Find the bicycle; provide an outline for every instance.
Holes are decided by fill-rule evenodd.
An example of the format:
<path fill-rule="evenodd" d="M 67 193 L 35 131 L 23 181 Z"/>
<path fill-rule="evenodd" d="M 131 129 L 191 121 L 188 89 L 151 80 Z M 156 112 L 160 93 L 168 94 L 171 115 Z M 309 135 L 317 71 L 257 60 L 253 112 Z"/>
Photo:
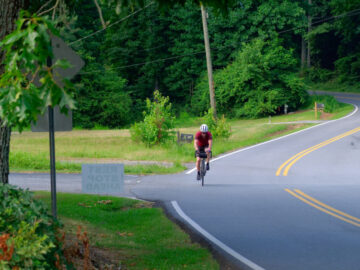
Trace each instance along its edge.
<path fill-rule="evenodd" d="M 202 151 L 200 152 L 198 152 L 198 156 L 199 156 L 201 160 L 200 163 L 200 177 L 202 186 L 204 186 L 204 178 L 206 174 L 206 166 L 205 162 L 207 158 L 207 153 Z M 210 155 L 211 157 L 211 153 L 210 151 Z"/>

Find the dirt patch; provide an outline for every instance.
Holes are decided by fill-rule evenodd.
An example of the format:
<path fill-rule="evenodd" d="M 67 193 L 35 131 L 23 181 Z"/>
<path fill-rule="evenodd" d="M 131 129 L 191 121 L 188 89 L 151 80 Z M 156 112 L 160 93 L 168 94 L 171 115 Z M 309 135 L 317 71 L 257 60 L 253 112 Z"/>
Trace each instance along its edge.
<path fill-rule="evenodd" d="M 67 264 L 71 264 L 74 268 L 71 269 L 101 270 L 117 270 L 119 269 L 124 270 L 128 269 L 123 262 L 130 257 L 120 250 L 95 246 L 98 240 L 96 239 L 112 237 L 100 231 L 95 231 L 94 228 L 90 228 L 85 224 L 70 219 L 66 219 L 66 223 L 63 230 L 59 231 L 59 240 L 62 244 L 62 252 L 65 258 Z M 57 264 L 57 269 L 65 270 L 66 269 L 65 265 L 60 266 L 61 263 Z"/>
<path fill-rule="evenodd" d="M 293 130 L 300 128 L 304 126 L 304 124 L 296 124 L 292 125 L 288 125 L 287 128 L 281 131 L 274 132 L 266 135 L 265 137 L 269 138 L 272 137 L 278 136 Z"/>
<path fill-rule="evenodd" d="M 63 251 L 67 261 L 73 264 L 75 269 L 102 270 L 128 269 L 125 265 L 121 264 L 121 260 L 125 258 L 120 252 L 104 248 L 100 248 L 84 244 L 84 241 L 80 239 L 77 235 L 71 234 L 67 234 L 64 240 L 64 247 Z"/>
<path fill-rule="evenodd" d="M 329 120 L 335 115 L 331 113 L 322 112 L 320 116 L 320 119 L 323 120 Z"/>

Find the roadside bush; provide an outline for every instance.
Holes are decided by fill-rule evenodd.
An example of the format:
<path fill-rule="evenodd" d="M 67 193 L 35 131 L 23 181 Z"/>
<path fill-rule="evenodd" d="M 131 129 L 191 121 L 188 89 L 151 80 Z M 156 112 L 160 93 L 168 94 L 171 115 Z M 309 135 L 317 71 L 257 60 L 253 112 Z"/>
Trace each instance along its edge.
<path fill-rule="evenodd" d="M 218 113 L 230 116 L 254 118 L 276 113 L 278 109 L 286 104 L 289 106 L 289 110 L 294 110 L 307 102 L 308 96 L 302 79 L 295 75 L 298 63 L 292 52 L 284 48 L 274 40 L 268 42 L 258 39 L 248 44 L 244 44 L 242 49 L 237 55 L 234 62 L 225 68 L 214 73 L 215 91 Z M 194 111 L 201 112 L 205 111 L 209 105 L 209 97 L 206 75 L 196 85 L 192 103 Z"/>
<path fill-rule="evenodd" d="M 208 126 L 210 131 L 214 137 L 223 138 L 229 138 L 231 134 L 231 128 L 229 124 L 228 124 L 224 115 L 219 119 L 214 118 L 214 113 L 212 108 L 208 110 L 208 112 L 204 115 L 203 119 L 204 121 Z"/>
<path fill-rule="evenodd" d="M 144 118 L 143 122 L 136 123 L 130 128 L 131 138 L 135 141 L 140 141 L 144 143 L 149 147 L 158 144 L 165 143 L 175 138 L 175 132 L 170 131 L 174 126 L 174 117 L 171 111 L 171 104 L 169 101 L 169 97 L 163 97 L 157 89 L 154 93 L 154 100 L 152 103 L 149 98 L 146 101 L 146 105 L 147 111 L 144 112 Z"/>
<path fill-rule="evenodd" d="M 314 106 L 315 102 L 324 104 L 325 105 L 324 112 L 331 113 L 332 113 L 338 109 L 340 106 L 341 108 L 341 103 L 338 102 L 333 96 L 325 95 L 313 95 L 315 96 L 311 96 L 311 103 L 310 107 L 314 108 Z"/>
<path fill-rule="evenodd" d="M 0 269 L 35 269 L 39 270 L 46 269 L 55 269 L 56 262 L 60 263 L 60 258 L 63 258 L 60 245 L 56 237 L 57 230 L 60 226 L 48 213 L 47 209 L 42 202 L 35 200 L 31 192 L 22 190 L 10 185 L 0 184 L 0 256 L 3 260 L 0 260 Z"/>

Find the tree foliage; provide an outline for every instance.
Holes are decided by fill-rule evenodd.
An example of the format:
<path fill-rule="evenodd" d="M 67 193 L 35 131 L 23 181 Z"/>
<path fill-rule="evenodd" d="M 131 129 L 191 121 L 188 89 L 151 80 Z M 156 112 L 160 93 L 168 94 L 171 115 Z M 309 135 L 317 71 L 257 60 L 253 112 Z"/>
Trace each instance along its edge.
<path fill-rule="evenodd" d="M 58 34 L 50 21 L 46 18 L 31 16 L 26 12 L 21 12 L 19 18 L 16 22 L 17 26 L 15 30 L 1 41 L 0 46 L 5 52 L 5 73 L 1 74 L 0 81 L 0 117 L 5 125 L 16 126 L 21 130 L 33 121 L 36 122 L 38 115 L 42 114 L 48 106 L 52 106 L 59 105 L 62 112 L 66 112 L 68 108 L 75 108 L 74 102 L 71 96 L 71 85 L 68 81 L 64 81 L 66 86 L 64 89 L 55 79 L 53 73 L 56 68 L 68 68 L 69 64 L 65 61 L 59 60 L 48 67 L 48 59 L 54 58 L 53 56 L 50 39 L 50 34 Z M 38 79 L 39 85 L 35 84 Z"/>
<path fill-rule="evenodd" d="M 123 127 L 142 118 L 142 112 L 146 107 L 145 101 L 157 88 L 172 100 L 174 109 L 178 112 L 183 110 L 196 112 L 208 110 L 208 95 L 207 91 L 195 92 L 195 86 L 205 89 L 207 85 L 200 79 L 206 73 L 206 65 L 200 8 L 198 1 L 129 1 L 107 0 L 99 1 L 108 28 L 104 31 L 95 32 L 102 28 L 97 9 L 92 1 L 61 0 L 69 9 L 56 16 L 56 24 L 60 29 L 62 36 L 81 56 L 87 63 L 81 74 L 76 77 L 78 110 L 74 110 L 74 124 L 86 127 L 104 125 L 110 127 Z M 244 45 L 258 38 L 269 41 L 276 40 L 276 44 L 288 50 L 292 50 L 292 63 L 291 72 L 297 72 L 300 67 L 301 38 L 306 37 L 310 42 L 313 67 L 306 72 L 313 80 L 321 79 L 323 81 L 336 77 L 340 80 L 355 83 L 360 79 L 359 62 L 360 47 L 358 23 L 359 17 L 355 11 L 360 8 L 358 1 L 320 0 L 308 5 L 306 1 L 256 0 L 245 0 L 241 1 L 202 1 L 208 12 L 208 23 L 214 71 L 227 70 L 237 58 Z M 278 95 L 276 83 L 271 93 L 257 92 L 252 88 L 248 96 L 257 96 L 262 106 L 259 112 L 253 111 L 251 115 L 260 115 L 274 111 L 275 106 L 282 106 L 286 99 Z M 281 82 L 287 81 L 294 87 L 302 87 L 296 76 L 289 76 Z M 229 102 L 231 116 L 245 115 L 242 110 Z M 311 15 L 313 19 L 312 31 L 307 34 L 307 15 Z M 32 1 L 30 6 L 34 12 L 42 5 L 42 1 Z M 249 100 L 248 107 L 252 108 L 255 103 L 254 99 L 244 99 L 244 103 Z M 220 95 L 221 103 L 233 93 Z M 298 102 L 288 100 L 292 104 L 294 108 L 298 106 Z M 19 110 L 15 113 L 24 117 L 24 111 Z M 122 18 L 127 18 L 118 23 L 111 25 Z M 201 100 L 201 104 L 194 104 L 195 100 Z M 281 68 L 276 71 L 286 74 Z M 220 73 L 224 76 L 230 77 L 224 73 Z"/>
<path fill-rule="evenodd" d="M 284 49 L 276 40 L 266 41 L 258 39 L 248 44 L 244 44 L 243 48 L 238 54 L 234 62 L 230 65 L 214 73 L 215 89 L 215 94 L 219 113 L 240 117 L 258 117 L 273 114 L 281 107 L 286 104 L 292 109 L 296 109 L 301 105 L 305 103 L 308 95 L 302 82 L 293 72 L 296 70 L 297 62 L 291 51 Z M 195 111 L 206 111 L 209 105 L 207 95 L 208 89 L 204 78 L 198 85 L 192 103 Z"/>

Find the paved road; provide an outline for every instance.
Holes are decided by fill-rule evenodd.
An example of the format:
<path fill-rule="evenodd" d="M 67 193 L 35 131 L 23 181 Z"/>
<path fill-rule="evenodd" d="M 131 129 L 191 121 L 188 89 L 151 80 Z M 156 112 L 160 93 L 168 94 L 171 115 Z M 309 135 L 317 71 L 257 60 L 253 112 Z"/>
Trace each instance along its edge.
<path fill-rule="evenodd" d="M 206 184 L 203 188 L 195 179 L 195 172 L 185 173 L 169 176 L 151 176 L 140 178 L 127 176 L 124 195 L 150 200 L 162 201 L 173 216 L 186 224 L 194 231 L 206 238 L 214 247 L 241 269 L 303 270 L 360 269 L 360 172 L 360 112 L 355 110 L 352 115 L 340 120 L 327 122 L 301 132 L 229 154 L 212 161 L 210 171 L 205 180 Z M 39 180 L 48 181 L 48 175 L 33 175 L 13 174 L 10 178 L 11 183 L 35 189 L 47 189 L 42 185 L 35 185 Z M 58 175 L 58 190 L 80 192 L 80 175 Z M 356 95 L 338 94 L 340 100 L 360 106 L 360 97 Z"/>

